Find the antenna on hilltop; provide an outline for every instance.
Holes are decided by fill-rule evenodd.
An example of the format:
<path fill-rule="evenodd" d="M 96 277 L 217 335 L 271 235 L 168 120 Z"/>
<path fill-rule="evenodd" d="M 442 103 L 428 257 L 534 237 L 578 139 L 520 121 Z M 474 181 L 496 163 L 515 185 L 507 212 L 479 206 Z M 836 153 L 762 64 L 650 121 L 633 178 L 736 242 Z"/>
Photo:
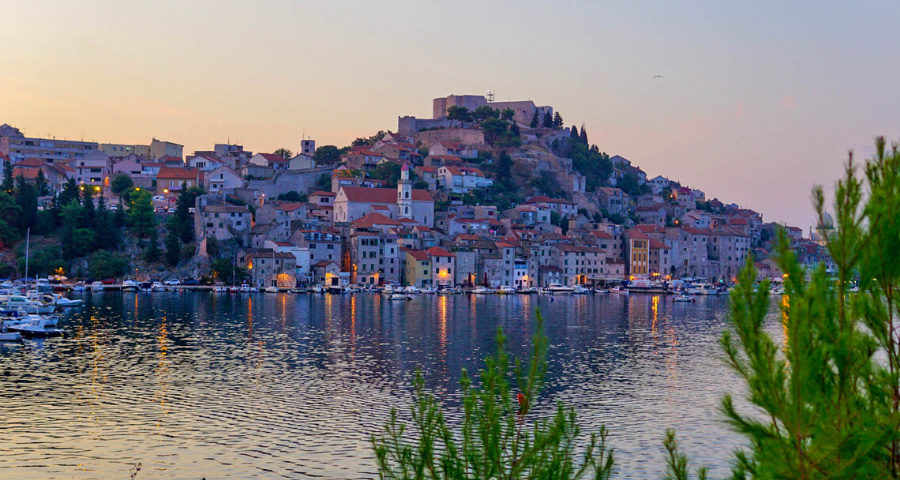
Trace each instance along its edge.
<path fill-rule="evenodd" d="M 495 90 L 491 89 L 486 92 L 486 98 L 489 103 L 493 102 L 495 98 Z"/>

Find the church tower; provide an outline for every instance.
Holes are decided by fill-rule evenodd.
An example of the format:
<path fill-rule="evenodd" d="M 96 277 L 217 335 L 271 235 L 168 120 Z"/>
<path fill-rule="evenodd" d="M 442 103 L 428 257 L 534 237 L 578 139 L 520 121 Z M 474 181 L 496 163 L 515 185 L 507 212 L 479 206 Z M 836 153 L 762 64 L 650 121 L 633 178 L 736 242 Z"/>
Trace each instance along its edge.
<path fill-rule="evenodd" d="M 398 195 L 397 205 L 398 207 L 398 218 L 408 218 L 413 219 L 412 196 L 412 184 L 409 173 L 409 164 L 405 162 L 404 163 L 401 168 L 401 177 L 397 185 Z"/>

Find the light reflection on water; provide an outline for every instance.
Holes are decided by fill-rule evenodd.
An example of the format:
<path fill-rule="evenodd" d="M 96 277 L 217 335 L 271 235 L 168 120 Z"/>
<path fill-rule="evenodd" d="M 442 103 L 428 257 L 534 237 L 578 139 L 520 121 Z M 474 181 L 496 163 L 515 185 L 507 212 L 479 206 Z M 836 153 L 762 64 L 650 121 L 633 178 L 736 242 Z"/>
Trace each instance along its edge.
<path fill-rule="evenodd" d="M 660 296 L 576 296 L 564 298 L 509 296 L 423 296 L 407 302 L 387 301 L 376 295 L 339 296 L 237 295 L 197 293 L 123 294 L 109 292 L 86 297 L 87 304 L 60 323 L 71 337 L 0 346 L 0 478 L 44 479 L 126 478 L 130 464 L 143 462 L 140 478 L 276 478 L 280 477 L 371 478 L 375 476 L 368 437 L 382 426 L 391 406 L 405 407 L 410 397 L 410 378 L 417 367 L 423 369 L 428 386 L 452 407 L 458 399 L 458 382 L 462 367 L 476 373 L 484 356 L 492 351 L 497 327 L 503 327 L 512 355 L 528 356 L 535 306 L 544 309 L 551 348 L 551 362 L 545 394 L 535 411 L 546 412 L 559 400 L 578 408 L 584 433 L 606 423 L 619 461 L 619 478 L 660 478 L 663 464 L 662 439 L 666 428 L 677 428 L 683 449 L 696 463 L 710 465 L 720 477 L 727 471 L 731 450 L 739 445 L 716 410 L 724 392 L 740 393 L 740 385 L 724 365 L 717 342 L 725 323 L 727 299 L 706 297 L 693 304 L 679 304 Z"/>

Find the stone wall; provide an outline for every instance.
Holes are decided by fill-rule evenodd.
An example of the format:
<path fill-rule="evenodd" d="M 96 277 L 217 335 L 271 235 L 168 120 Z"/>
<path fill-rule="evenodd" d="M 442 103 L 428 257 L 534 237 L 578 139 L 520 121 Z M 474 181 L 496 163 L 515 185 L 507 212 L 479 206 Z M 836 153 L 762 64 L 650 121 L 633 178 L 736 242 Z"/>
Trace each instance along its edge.
<path fill-rule="evenodd" d="M 416 133 L 415 137 L 417 142 L 428 148 L 435 143 L 442 141 L 448 141 L 460 143 L 466 145 L 484 145 L 485 143 L 483 132 L 479 129 L 465 128 L 444 128 L 446 129 L 432 130 Z"/>
<path fill-rule="evenodd" d="M 280 194 L 286 193 L 290 191 L 296 191 L 301 194 L 313 192 L 317 189 L 317 183 L 319 178 L 324 174 L 330 174 L 332 167 L 323 167 L 310 170 L 296 171 L 287 170 L 277 172 L 273 178 L 268 180 L 252 180 L 248 182 L 247 189 L 254 189 L 270 198 L 276 197 Z"/>

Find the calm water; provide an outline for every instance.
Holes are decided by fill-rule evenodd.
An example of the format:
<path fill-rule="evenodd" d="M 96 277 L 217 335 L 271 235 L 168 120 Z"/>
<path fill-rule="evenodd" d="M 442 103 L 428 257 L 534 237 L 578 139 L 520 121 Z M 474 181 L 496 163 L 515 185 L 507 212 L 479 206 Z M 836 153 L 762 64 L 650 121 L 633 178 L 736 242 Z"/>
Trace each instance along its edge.
<path fill-rule="evenodd" d="M 477 370 L 484 355 L 492 351 L 496 328 L 504 328 L 513 355 L 526 356 L 533 331 L 535 306 L 544 310 L 551 347 L 549 379 L 538 412 L 561 400 L 578 408 L 584 433 L 604 423 L 611 430 L 610 445 L 617 450 L 619 478 L 660 478 L 663 466 L 662 441 L 666 428 L 676 428 L 692 461 L 711 466 L 719 476 L 727 471 L 731 452 L 740 442 L 722 422 L 716 406 L 723 392 L 740 392 L 740 385 L 723 364 L 717 342 L 726 322 L 727 298 L 706 297 L 693 304 L 678 304 L 665 297 L 604 295 L 557 298 L 530 296 L 423 296 L 408 302 L 388 301 L 377 295 L 342 296 L 236 295 L 201 293 L 102 293 L 85 296 L 86 304 L 59 323 L 72 334 L 66 339 L 31 340 L 22 345 L 0 345 L 0 479 L 127 479 L 130 465 L 143 462 L 138 479 L 189 478 L 373 478 L 375 473 L 368 437 L 382 426 L 391 406 L 405 407 L 410 396 L 410 378 L 417 367 L 425 370 L 428 385 L 452 406 L 458 398 L 459 370 Z"/>

